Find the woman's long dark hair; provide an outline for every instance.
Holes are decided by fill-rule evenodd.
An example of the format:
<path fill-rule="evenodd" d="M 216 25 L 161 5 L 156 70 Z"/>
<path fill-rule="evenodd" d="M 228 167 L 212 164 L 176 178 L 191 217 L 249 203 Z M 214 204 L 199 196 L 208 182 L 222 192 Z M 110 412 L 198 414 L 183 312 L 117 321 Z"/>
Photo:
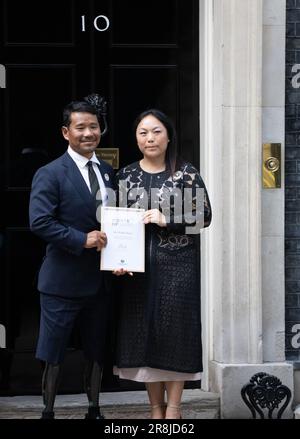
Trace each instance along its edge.
<path fill-rule="evenodd" d="M 140 121 L 146 117 L 150 115 L 154 116 L 157 119 L 163 124 L 167 131 L 169 140 L 168 147 L 167 146 L 165 161 L 166 159 L 166 166 L 172 177 L 178 165 L 177 148 L 177 137 L 175 128 L 171 119 L 165 114 L 161 111 L 157 109 L 150 109 L 141 113 L 136 119 L 133 126 L 135 134 Z"/>

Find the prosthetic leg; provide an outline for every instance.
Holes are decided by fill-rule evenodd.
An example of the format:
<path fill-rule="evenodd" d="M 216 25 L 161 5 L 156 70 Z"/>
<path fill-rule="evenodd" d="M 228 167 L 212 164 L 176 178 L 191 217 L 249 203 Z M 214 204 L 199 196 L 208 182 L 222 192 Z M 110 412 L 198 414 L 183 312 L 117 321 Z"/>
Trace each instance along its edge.
<path fill-rule="evenodd" d="M 54 413 L 53 409 L 58 386 L 59 377 L 60 373 L 60 364 L 55 364 L 55 365 L 46 362 L 46 366 L 43 375 L 42 384 L 42 388 L 43 400 L 45 407 L 42 413 L 41 419 L 54 419 Z"/>
<path fill-rule="evenodd" d="M 87 361 L 84 377 L 84 387 L 87 394 L 88 399 L 89 403 L 88 413 L 85 415 L 85 419 L 105 419 L 103 415 L 101 414 L 99 404 L 99 395 L 101 387 L 101 383 L 103 368 L 95 361 Z"/>

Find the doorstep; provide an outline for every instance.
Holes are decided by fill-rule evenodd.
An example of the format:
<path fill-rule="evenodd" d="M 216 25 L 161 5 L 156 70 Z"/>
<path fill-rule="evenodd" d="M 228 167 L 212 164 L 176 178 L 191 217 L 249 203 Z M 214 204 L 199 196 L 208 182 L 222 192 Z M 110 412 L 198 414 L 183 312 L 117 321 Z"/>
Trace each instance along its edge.
<path fill-rule="evenodd" d="M 106 419 L 149 419 L 149 403 L 146 391 L 130 391 L 128 392 L 105 392 L 100 394 L 100 401 L 101 409 Z M 220 411 L 220 401 L 219 394 L 204 391 L 197 389 L 184 390 L 182 401 L 182 417 L 185 419 L 218 419 Z M 39 419 L 43 408 L 42 397 L 38 396 L 15 396 L 13 397 L 0 397 L 0 419 Z M 85 394 L 78 394 L 74 395 L 58 395 L 56 399 L 55 408 L 56 419 L 83 419 L 87 409 L 87 398 Z"/>

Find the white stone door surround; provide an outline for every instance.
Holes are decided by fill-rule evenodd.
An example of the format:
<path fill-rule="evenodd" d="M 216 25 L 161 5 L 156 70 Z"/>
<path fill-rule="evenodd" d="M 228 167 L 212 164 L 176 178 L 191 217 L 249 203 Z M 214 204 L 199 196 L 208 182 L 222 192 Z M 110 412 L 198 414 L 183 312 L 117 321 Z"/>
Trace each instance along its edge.
<path fill-rule="evenodd" d="M 284 224 L 278 224 L 279 236 L 272 249 L 273 239 L 265 230 L 272 217 L 282 206 L 283 192 L 264 193 L 261 184 L 261 154 L 263 142 L 283 142 L 284 137 L 278 139 L 278 133 L 273 135 L 268 130 L 270 117 L 284 124 L 284 104 L 272 103 L 272 93 L 276 95 L 274 84 L 281 86 L 280 94 L 284 96 L 284 76 L 281 82 L 284 45 L 278 46 L 276 31 L 282 44 L 282 22 L 271 21 L 277 16 L 283 21 L 285 14 L 285 0 L 200 0 L 200 105 L 201 173 L 207 185 L 213 208 L 213 224 L 202 233 L 202 313 L 205 368 L 206 372 L 202 384 L 204 389 L 219 392 L 221 397 L 221 417 L 226 418 L 248 418 L 252 415 L 241 399 L 240 390 L 256 372 L 265 372 L 275 375 L 293 391 L 293 374 L 292 365 L 284 362 L 284 274 L 282 270 L 283 250 L 282 245 Z M 272 273 L 271 269 L 281 273 L 278 282 L 270 289 L 266 272 Z M 275 55 L 278 69 L 270 83 L 267 74 L 274 64 Z M 285 411 L 285 417 L 291 417 L 291 409 Z M 277 51 L 271 49 L 275 40 Z"/>

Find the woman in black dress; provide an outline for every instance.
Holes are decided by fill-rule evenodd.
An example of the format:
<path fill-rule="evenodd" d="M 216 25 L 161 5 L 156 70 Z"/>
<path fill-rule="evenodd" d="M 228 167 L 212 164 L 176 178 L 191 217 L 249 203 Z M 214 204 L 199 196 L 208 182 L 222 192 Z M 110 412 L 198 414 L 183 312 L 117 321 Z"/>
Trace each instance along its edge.
<path fill-rule="evenodd" d="M 199 240 L 200 228 L 209 226 L 211 219 L 211 208 L 205 186 L 199 173 L 193 165 L 178 159 L 176 152 L 176 134 L 171 120 L 159 110 L 153 109 L 140 114 L 135 123 L 135 129 L 138 146 L 143 155 L 142 159 L 120 170 L 117 175 L 118 185 L 126 188 L 126 203 L 128 207 L 138 207 L 145 208 L 144 221 L 146 225 L 146 261 L 145 272 L 122 277 L 118 323 L 116 357 L 114 371 L 120 378 L 145 382 L 151 406 L 151 417 L 158 419 L 175 419 L 180 417 L 180 404 L 185 380 L 201 380 L 202 358 L 200 308 L 200 273 Z M 119 275 L 126 273 L 122 269 L 114 272 Z M 130 198 L 130 191 L 136 195 Z"/>

